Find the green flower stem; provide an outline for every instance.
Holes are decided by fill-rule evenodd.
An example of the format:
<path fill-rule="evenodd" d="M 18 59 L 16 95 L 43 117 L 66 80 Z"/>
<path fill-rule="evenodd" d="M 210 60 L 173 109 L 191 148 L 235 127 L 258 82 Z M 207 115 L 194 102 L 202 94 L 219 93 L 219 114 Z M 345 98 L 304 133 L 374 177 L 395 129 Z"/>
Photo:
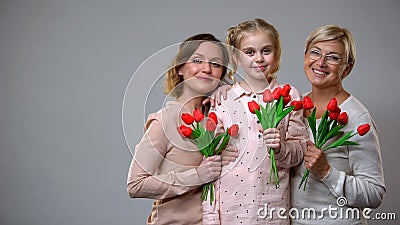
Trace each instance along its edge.
<path fill-rule="evenodd" d="M 279 180 L 278 172 L 277 170 L 275 157 L 275 153 L 273 148 L 270 148 L 270 158 L 271 162 L 270 177 L 270 183 L 271 181 L 271 176 L 273 173 L 274 177 L 274 181 L 276 188 L 278 188 L 280 187 Z"/>
<path fill-rule="evenodd" d="M 213 182 L 209 182 L 209 183 L 203 185 L 201 197 L 202 201 L 206 201 L 208 197 L 208 193 L 210 193 L 210 204 L 211 206 L 214 200 L 214 196 L 215 192 L 214 190 L 214 186 Z"/>

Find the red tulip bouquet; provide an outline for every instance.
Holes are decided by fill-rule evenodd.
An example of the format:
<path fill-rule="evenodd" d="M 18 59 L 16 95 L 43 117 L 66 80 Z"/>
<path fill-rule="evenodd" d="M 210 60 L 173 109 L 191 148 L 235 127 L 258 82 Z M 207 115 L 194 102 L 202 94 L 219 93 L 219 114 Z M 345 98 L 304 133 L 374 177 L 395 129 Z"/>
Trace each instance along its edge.
<path fill-rule="evenodd" d="M 184 125 L 179 126 L 178 129 L 179 133 L 184 137 L 189 138 L 198 148 L 202 154 L 206 157 L 214 156 L 215 155 L 220 154 L 222 150 L 226 147 L 230 139 L 230 137 L 234 137 L 238 136 L 239 127 L 237 124 L 233 124 L 230 128 L 227 128 L 225 132 L 221 134 L 215 135 L 216 126 L 218 123 L 217 115 L 213 112 L 209 113 L 205 123 L 205 128 L 199 124 L 204 121 L 204 116 L 200 109 L 196 109 L 193 113 L 193 115 L 186 113 L 182 113 L 181 117 L 185 124 L 193 126 L 191 128 Z M 208 183 L 203 185 L 203 188 L 201 198 L 205 202 L 207 199 L 208 194 L 210 191 L 210 205 L 214 200 L 214 185 L 212 181 Z"/>
<path fill-rule="evenodd" d="M 259 121 L 260 121 L 261 125 L 264 130 L 270 128 L 276 128 L 280 121 L 293 110 L 298 110 L 302 109 L 303 105 L 302 101 L 292 101 L 291 106 L 286 106 L 291 100 L 291 96 L 289 95 L 291 87 L 288 83 L 282 87 L 275 88 L 272 92 L 268 89 L 263 92 L 263 100 L 266 104 L 265 107 L 258 103 L 254 101 L 248 102 L 248 106 L 251 113 L 256 114 Z M 275 153 L 272 147 L 269 152 L 271 161 L 270 178 L 270 182 L 271 180 L 272 173 L 273 175 L 276 188 L 279 188 L 279 180 L 278 173 L 276 165 L 275 157 Z"/>
<path fill-rule="evenodd" d="M 341 109 L 338 107 L 336 98 L 332 98 L 328 104 L 327 109 L 324 113 L 317 130 L 316 125 L 316 107 L 315 109 L 312 102 L 309 97 L 304 97 L 304 105 L 308 105 L 307 109 L 314 109 L 309 117 L 307 117 L 310 129 L 311 129 L 314 139 L 314 143 L 316 147 L 324 151 L 341 146 L 360 145 L 357 142 L 349 141 L 350 138 L 357 134 L 361 136 L 365 135 L 370 129 L 370 124 L 365 124 L 361 125 L 357 128 L 357 132 L 347 132 L 345 135 L 342 130 L 346 125 L 348 121 L 348 116 L 346 112 L 341 112 Z M 304 189 L 305 191 L 308 178 L 310 172 L 307 168 L 303 175 L 300 183 L 298 188 L 300 189 L 304 183 L 303 191 Z M 340 137 L 338 136 L 342 136 L 332 143 L 326 146 L 325 145 L 327 141 L 335 137 Z"/>

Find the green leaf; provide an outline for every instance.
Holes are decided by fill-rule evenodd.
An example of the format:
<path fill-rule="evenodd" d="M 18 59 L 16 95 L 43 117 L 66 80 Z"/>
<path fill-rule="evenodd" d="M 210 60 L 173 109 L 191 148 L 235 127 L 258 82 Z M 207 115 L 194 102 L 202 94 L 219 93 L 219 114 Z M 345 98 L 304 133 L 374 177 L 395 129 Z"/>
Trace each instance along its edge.
<path fill-rule="evenodd" d="M 314 143 L 316 143 L 316 137 L 317 139 L 316 134 L 316 109 L 315 107 L 311 115 L 307 118 L 309 125 L 309 126 L 312 131 L 314 139 Z"/>
<path fill-rule="evenodd" d="M 335 128 L 338 124 L 336 119 L 335 121 L 334 119 L 333 125 L 332 123 L 331 129 Z"/>
<path fill-rule="evenodd" d="M 269 123 L 267 109 L 261 105 L 260 104 L 261 115 L 263 119 L 265 122 L 265 127 L 269 128 L 267 127 L 269 127 Z M 268 107 L 268 104 L 265 106 Z M 263 129 L 265 129 L 264 126 Z"/>
<path fill-rule="evenodd" d="M 316 147 L 321 148 L 322 146 L 321 144 L 324 138 L 328 131 L 328 124 L 327 120 L 328 116 L 328 110 L 327 112 L 326 110 L 321 119 L 321 121 L 318 127 L 317 142 L 315 143 L 316 145 Z"/>
<path fill-rule="evenodd" d="M 280 111 L 281 113 L 283 109 L 283 96 L 280 96 L 280 97 L 278 101 L 277 110 L 276 110 L 279 115 Z"/>
<path fill-rule="evenodd" d="M 277 117 L 276 115 L 276 120 L 274 121 L 275 123 L 274 122 L 274 127 L 278 127 L 277 126 L 281 120 L 295 108 L 296 107 L 292 106 L 287 108 L 282 112 L 280 113 L 279 111 Z"/>
<path fill-rule="evenodd" d="M 267 128 L 269 128 L 273 127 L 273 125 L 275 122 L 276 109 L 274 107 L 270 107 L 268 114 L 267 113 L 268 119 L 268 124 Z"/>
<path fill-rule="evenodd" d="M 351 132 L 346 133 L 342 138 L 341 138 L 336 141 L 330 145 L 324 148 L 323 150 L 325 151 L 331 148 L 335 148 L 342 145 L 344 143 L 350 138 L 351 134 Z"/>
<path fill-rule="evenodd" d="M 348 146 L 357 145 L 361 145 L 359 143 L 351 141 L 346 141 L 341 145 L 344 146 Z"/>
<path fill-rule="evenodd" d="M 214 138 L 210 146 L 211 151 L 214 151 L 219 143 L 223 136 L 223 134 L 219 134 L 216 138 Z"/>
<path fill-rule="evenodd" d="M 217 150 L 216 152 L 215 150 L 215 154 L 219 154 L 226 146 L 230 138 L 230 136 L 228 132 L 228 128 L 227 128 L 223 136 L 223 138 L 222 142 Z"/>
<path fill-rule="evenodd" d="M 261 124 L 263 128 L 264 129 L 268 128 L 267 127 L 267 124 L 265 119 L 263 117 L 260 111 L 256 110 L 255 111 L 255 112 L 257 116 L 257 117 Z"/>
<path fill-rule="evenodd" d="M 345 127 L 344 125 L 340 125 L 338 126 L 332 127 L 334 128 L 330 130 L 321 143 L 321 146 L 323 146 L 327 141 L 335 136 L 336 136 L 341 133 L 344 133 L 340 131 L 343 127 Z"/>

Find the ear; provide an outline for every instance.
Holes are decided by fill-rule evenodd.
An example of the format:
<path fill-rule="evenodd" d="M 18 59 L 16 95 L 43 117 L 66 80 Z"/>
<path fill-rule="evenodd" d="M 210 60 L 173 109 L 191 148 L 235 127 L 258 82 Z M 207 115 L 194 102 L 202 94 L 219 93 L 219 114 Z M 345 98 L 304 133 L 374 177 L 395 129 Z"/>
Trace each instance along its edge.
<path fill-rule="evenodd" d="M 348 63 L 350 64 L 347 64 L 343 71 L 342 76 L 341 74 L 341 78 L 342 80 L 349 75 L 352 70 L 354 65 L 353 63 Z"/>
<path fill-rule="evenodd" d="M 183 76 L 182 68 L 178 69 L 177 73 L 179 76 Z"/>

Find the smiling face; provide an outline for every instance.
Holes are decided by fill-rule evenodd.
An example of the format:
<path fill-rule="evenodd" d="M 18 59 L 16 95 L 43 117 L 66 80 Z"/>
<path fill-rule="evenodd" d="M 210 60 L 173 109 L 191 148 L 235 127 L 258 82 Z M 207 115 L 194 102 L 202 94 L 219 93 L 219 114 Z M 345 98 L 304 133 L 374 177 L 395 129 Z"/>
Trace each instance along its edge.
<path fill-rule="evenodd" d="M 318 88 L 335 87 L 342 88 L 342 81 L 349 73 L 353 65 L 345 63 L 345 54 L 345 48 L 343 43 L 337 40 L 333 40 L 329 41 L 318 42 L 309 48 L 304 56 L 304 70 L 307 77 L 313 86 Z M 321 57 L 319 59 L 315 59 L 315 55 L 319 53 Z M 335 60 L 340 60 L 336 63 Z"/>
<path fill-rule="evenodd" d="M 223 66 L 223 54 L 220 47 L 216 44 L 211 42 L 202 42 L 196 50 L 184 65 L 178 70 L 178 75 L 183 76 L 184 82 L 184 86 L 183 93 L 184 95 L 203 96 L 212 91 L 216 88 L 219 82 L 223 72 L 224 67 Z"/>
<path fill-rule="evenodd" d="M 275 61 L 274 46 L 269 36 L 266 32 L 261 31 L 257 31 L 251 33 L 242 39 L 240 43 L 240 51 L 239 56 L 236 56 L 236 60 L 238 65 L 243 67 L 246 76 L 246 80 L 251 82 L 251 80 L 257 81 L 258 80 L 264 80 L 269 77 L 271 72 L 275 66 Z"/>

